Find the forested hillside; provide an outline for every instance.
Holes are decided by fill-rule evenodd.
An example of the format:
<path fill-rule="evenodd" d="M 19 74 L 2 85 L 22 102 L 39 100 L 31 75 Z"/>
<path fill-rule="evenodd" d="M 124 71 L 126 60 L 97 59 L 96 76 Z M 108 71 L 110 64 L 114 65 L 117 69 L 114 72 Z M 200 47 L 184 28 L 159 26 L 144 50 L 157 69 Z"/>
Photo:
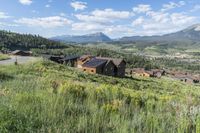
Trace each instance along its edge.
<path fill-rule="evenodd" d="M 59 42 L 49 40 L 45 38 L 41 37 L 37 35 L 24 34 L 20 34 L 12 32 L 4 31 L 0 31 L 0 49 L 11 49 L 9 50 L 22 49 L 29 50 L 31 48 L 64 48 L 69 47 Z"/>

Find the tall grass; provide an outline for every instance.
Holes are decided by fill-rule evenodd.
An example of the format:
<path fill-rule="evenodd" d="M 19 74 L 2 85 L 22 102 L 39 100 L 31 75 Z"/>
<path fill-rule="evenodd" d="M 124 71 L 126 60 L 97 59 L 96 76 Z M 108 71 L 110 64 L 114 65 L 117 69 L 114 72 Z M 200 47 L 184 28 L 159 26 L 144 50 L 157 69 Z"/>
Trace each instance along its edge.
<path fill-rule="evenodd" d="M 170 81 L 165 79 L 158 80 L 148 79 L 122 79 L 96 75 L 90 75 L 80 72 L 77 70 L 45 61 L 41 61 L 33 64 L 14 66 L 1 67 L 0 72 L 0 132 L 50 132 L 93 133 L 105 133 L 109 132 L 118 133 L 132 133 L 137 132 L 145 133 L 150 132 L 169 133 L 178 132 L 182 133 L 189 132 L 199 132 L 200 118 L 198 114 L 200 112 L 191 112 L 190 107 L 198 107 L 199 103 L 199 97 L 198 86 L 192 86 Z"/>
<path fill-rule="evenodd" d="M 9 59 L 10 57 L 9 56 L 4 54 L 0 54 L 0 61 L 3 60 Z"/>

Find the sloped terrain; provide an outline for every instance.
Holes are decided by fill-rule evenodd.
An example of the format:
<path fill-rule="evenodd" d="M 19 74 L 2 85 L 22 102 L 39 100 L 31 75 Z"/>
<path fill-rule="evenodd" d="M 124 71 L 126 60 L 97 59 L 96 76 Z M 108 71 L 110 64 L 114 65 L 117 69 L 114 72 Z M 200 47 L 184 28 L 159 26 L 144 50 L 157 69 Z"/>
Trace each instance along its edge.
<path fill-rule="evenodd" d="M 198 113 L 200 91 L 198 86 L 188 85 L 170 80 L 166 78 L 158 79 L 148 79 L 127 77 L 122 79 L 98 75 L 92 75 L 85 73 L 73 68 L 69 68 L 65 66 L 52 63 L 52 62 L 42 60 L 35 63 L 15 66 L 14 65 L 6 66 L 1 66 L 0 73 L 0 132 L 87 132 L 116 132 L 175 132 L 200 131 L 199 127 L 200 121 Z"/>

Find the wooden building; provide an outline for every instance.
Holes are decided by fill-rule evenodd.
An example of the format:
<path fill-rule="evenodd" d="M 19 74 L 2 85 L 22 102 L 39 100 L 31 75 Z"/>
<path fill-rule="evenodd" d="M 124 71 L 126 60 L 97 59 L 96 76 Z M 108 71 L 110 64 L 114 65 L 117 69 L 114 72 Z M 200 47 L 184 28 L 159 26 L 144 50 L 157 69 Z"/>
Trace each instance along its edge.
<path fill-rule="evenodd" d="M 130 74 L 133 75 L 145 77 L 150 77 L 161 78 L 161 76 L 165 75 L 165 71 L 163 70 L 158 69 L 146 70 L 143 68 L 135 68 L 131 70 L 130 69 Z"/>
<path fill-rule="evenodd" d="M 102 59 L 113 62 L 113 63 L 115 66 L 114 71 L 114 75 L 117 77 L 124 77 L 125 75 L 126 63 L 124 59 L 109 58 L 103 57 L 95 57 L 98 59 Z"/>
<path fill-rule="evenodd" d="M 160 78 L 164 75 L 165 75 L 165 70 L 156 69 L 152 69 L 151 71 L 150 69 L 151 75 L 149 76 L 153 77 Z"/>
<path fill-rule="evenodd" d="M 187 74 L 179 74 L 177 73 L 172 76 L 173 79 L 181 81 L 187 83 L 191 84 L 194 83 L 199 83 L 199 79 L 197 77 Z"/>
<path fill-rule="evenodd" d="M 57 56 L 51 56 L 49 57 L 48 58 L 48 59 L 57 63 L 60 63 L 60 60 L 64 58 L 65 57 Z"/>
<path fill-rule="evenodd" d="M 59 58 L 59 62 L 62 64 L 65 64 L 70 66 L 73 67 L 77 67 L 77 62 L 79 58 L 79 56 L 67 56 L 67 57 L 60 59 Z"/>
<path fill-rule="evenodd" d="M 16 50 L 12 52 L 11 51 L 11 55 L 22 56 L 31 56 L 32 54 L 32 52 L 30 51 L 24 51 L 20 50 Z"/>
<path fill-rule="evenodd" d="M 77 66 L 78 68 L 82 68 L 82 65 L 93 58 L 95 58 L 93 56 L 89 55 L 84 55 L 80 57 L 77 61 Z"/>
<path fill-rule="evenodd" d="M 131 70 L 130 73 L 132 75 L 144 77 L 150 77 L 151 75 L 152 74 L 146 71 L 145 70 L 144 68 L 135 68 Z"/>
<path fill-rule="evenodd" d="M 89 73 L 96 74 L 94 73 L 101 74 L 111 76 L 122 77 L 126 76 L 125 75 L 126 62 L 122 59 L 106 58 L 100 57 L 96 57 L 88 56 L 90 57 L 84 56 L 84 58 L 80 58 L 78 61 L 78 68 L 80 68 L 84 71 L 88 72 Z"/>
<path fill-rule="evenodd" d="M 103 73 L 103 69 L 105 65 L 107 62 L 107 60 L 105 60 L 93 58 L 92 60 L 91 58 L 91 60 L 87 62 L 82 65 L 82 70 L 89 73 L 93 74 L 97 73 L 98 74 L 102 74 Z"/>

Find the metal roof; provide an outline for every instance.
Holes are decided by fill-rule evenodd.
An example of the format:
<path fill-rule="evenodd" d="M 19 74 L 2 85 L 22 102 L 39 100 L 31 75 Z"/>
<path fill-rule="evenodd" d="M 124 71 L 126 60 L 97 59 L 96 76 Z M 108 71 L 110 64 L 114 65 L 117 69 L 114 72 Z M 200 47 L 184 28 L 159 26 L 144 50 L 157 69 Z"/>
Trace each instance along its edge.
<path fill-rule="evenodd" d="M 106 63 L 108 61 L 104 59 L 98 59 L 94 58 L 92 59 L 84 64 L 83 63 L 83 67 L 90 67 L 95 68 Z"/>
<path fill-rule="evenodd" d="M 98 59 L 102 59 L 106 60 L 111 61 L 117 66 L 119 66 L 121 63 L 122 62 L 124 61 L 125 63 L 124 59 L 118 59 L 114 58 L 102 57 L 95 57 Z"/>
<path fill-rule="evenodd" d="M 81 56 L 68 56 L 62 59 L 60 60 L 72 60 L 77 59 Z"/>

